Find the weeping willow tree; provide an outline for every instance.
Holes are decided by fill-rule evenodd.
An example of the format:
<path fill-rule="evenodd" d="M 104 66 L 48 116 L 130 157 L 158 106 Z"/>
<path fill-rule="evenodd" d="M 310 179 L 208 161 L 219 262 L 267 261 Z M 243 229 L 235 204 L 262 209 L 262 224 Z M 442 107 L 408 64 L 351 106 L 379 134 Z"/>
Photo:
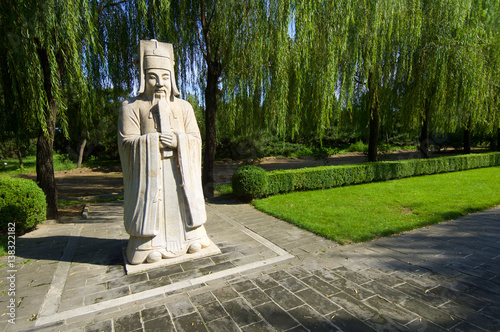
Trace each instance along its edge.
<path fill-rule="evenodd" d="M 3 111 L 5 115 L 22 121 L 22 133 L 32 132 L 38 137 L 36 162 L 37 182 L 47 196 L 47 218 L 57 218 L 57 190 L 55 184 L 52 151 L 57 120 L 61 130 L 66 131 L 67 125 L 65 86 L 74 87 L 72 97 L 89 101 L 91 94 L 89 82 L 85 74 L 86 64 L 82 54 L 88 49 L 95 47 L 93 36 L 94 28 L 92 13 L 89 1 L 75 0 L 71 1 L 53 0 L 42 1 L 21 0 L 3 2 L 0 21 L 1 36 L 0 49 L 1 56 L 2 88 L 4 95 Z M 85 101 L 85 105 L 91 104 Z"/>
<path fill-rule="evenodd" d="M 226 130 L 236 130 L 249 121 L 253 124 L 259 122 L 263 117 L 274 118 L 273 114 L 262 115 L 260 106 L 269 93 L 276 96 L 275 103 L 282 104 L 286 96 L 285 83 L 276 81 L 286 70 L 288 47 L 288 24 L 290 16 L 290 3 L 281 1 L 228 1 L 206 0 L 183 0 L 171 4 L 170 19 L 165 35 L 168 41 L 175 44 L 177 64 L 181 68 L 180 75 L 183 85 L 190 84 L 194 85 L 202 92 L 205 109 L 205 121 L 206 131 L 204 143 L 205 146 L 202 171 L 204 190 L 206 197 L 213 196 L 213 170 L 217 141 L 217 114 L 222 108 L 228 121 L 223 121 Z M 194 82 L 193 77 L 200 78 Z"/>
<path fill-rule="evenodd" d="M 348 110 L 354 94 L 358 95 L 358 100 L 365 100 L 364 110 L 369 116 L 369 126 L 368 155 L 369 161 L 377 161 L 377 152 L 381 112 L 393 112 L 394 102 L 399 92 L 399 86 L 404 84 L 405 75 L 411 68 L 411 55 L 419 40 L 419 31 L 421 20 L 420 2 L 416 0 L 396 1 L 370 1 L 358 0 L 354 6 L 354 14 L 349 27 L 348 46 L 344 54 L 341 68 L 342 74 L 341 94 L 345 95 L 346 105 Z M 367 94 L 367 98 L 359 98 L 359 94 Z"/>
<path fill-rule="evenodd" d="M 457 1 L 442 0 L 438 1 L 422 1 L 423 18 L 420 43 L 418 48 L 414 54 L 412 72 L 408 80 L 405 93 L 405 117 L 411 126 L 421 128 L 419 149 L 424 157 L 429 156 L 429 134 L 431 130 L 440 133 L 453 132 L 460 129 L 464 131 L 464 147 L 466 153 L 470 152 L 470 132 L 474 130 L 491 131 L 490 121 L 493 120 L 494 114 L 492 101 L 494 97 L 492 74 L 496 70 L 493 65 L 495 56 L 491 48 L 498 25 L 498 20 L 495 24 L 492 15 L 498 17 L 498 1 L 483 1 L 467 0 Z"/>

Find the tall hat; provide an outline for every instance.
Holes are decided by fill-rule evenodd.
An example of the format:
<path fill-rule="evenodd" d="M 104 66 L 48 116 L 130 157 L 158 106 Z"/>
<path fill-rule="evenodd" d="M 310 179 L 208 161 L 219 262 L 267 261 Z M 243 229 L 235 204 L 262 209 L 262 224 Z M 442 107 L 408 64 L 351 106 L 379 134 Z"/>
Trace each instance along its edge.
<path fill-rule="evenodd" d="M 153 68 L 160 69 L 165 69 L 170 71 L 172 90 L 171 88 L 172 94 L 178 96 L 180 94 L 176 84 L 174 68 L 174 64 L 173 45 L 169 43 L 157 42 L 159 41 L 153 39 L 151 40 L 140 40 L 139 48 L 140 74 L 140 84 L 139 93 L 143 93 L 145 88 L 145 70 Z"/>

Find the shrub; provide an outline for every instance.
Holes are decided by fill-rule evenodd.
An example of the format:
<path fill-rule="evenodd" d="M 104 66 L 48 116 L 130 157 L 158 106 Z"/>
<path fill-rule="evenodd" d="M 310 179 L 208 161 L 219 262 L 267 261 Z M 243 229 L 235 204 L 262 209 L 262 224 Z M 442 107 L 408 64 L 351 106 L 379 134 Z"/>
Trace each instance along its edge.
<path fill-rule="evenodd" d="M 289 170 L 280 170 L 268 172 L 259 171 L 259 181 L 254 180 L 255 175 L 251 173 L 239 172 L 237 182 L 239 192 L 236 196 L 248 199 L 301 190 L 308 190 L 323 189 L 348 185 L 403 178 L 407 177 L 465 170 L 474 168 L 495 166 L 500 165 L 500 153 L 489 153 L 485 154 L 476 154 L 428 159 L 418 159 L 389 162 L 368 163 L 359 165 L 327 166 Z M 241 185 L 243 183 L 252 183 L 255 187 Z M 235 188 L 235 181 L 233 175 L 233 188 Z M 252 179 L 245 179 L 246 175 Z M 248 187 L 252 190 L 244 189 Z"/>
<path fill-rule="evenodd" d="M 34 181 L 25 179 L 6 177 L 0 177 L 0 232 L 6 232 L 10 228 L 8 223 L 15 223 L 16 234 L 21 235 L 34 228 L 39 223 L 46 219 L 46 202 L 44 193 L 37 185 Z"/>
<path fill-rule="evenodd" d="M 251 165 L 246 165 L 240 167 L 236 169 L 232 177 L 232 186 L 234 194 L 239 198 L 243 200 L 250 200 L 253 198 L 257 198 L 265 196 L 267 189 L 267 176 L 266 171 L 262 168 L 257 166 Z"/>
<path fill-rule="evenodd" d="M 357 141 L 357 142 L 350 145 L 347 150 L 349 152 L 360 152 L 367 153 L 368 151 L 368 145 L 363 143 L 362 141 Z"/>

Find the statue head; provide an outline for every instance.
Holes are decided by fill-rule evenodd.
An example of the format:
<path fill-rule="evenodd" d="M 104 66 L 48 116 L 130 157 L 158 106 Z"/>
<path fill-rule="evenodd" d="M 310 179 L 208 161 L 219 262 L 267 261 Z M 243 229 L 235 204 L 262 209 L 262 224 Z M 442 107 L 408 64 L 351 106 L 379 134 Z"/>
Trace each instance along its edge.
<path fill-rule="evenodd" d="M 180 94 L 176 84 L 174 72 L 174 65 L 173 48 L 172 44 L 159 42 L 155 40 L 141 40 L 139 49 L 140 73 L 140 86 L 139 93 L 144 93 L 150 97 L 156 93 L 166 93 L 165 98 L 173 99 L 173 96 Z"/>

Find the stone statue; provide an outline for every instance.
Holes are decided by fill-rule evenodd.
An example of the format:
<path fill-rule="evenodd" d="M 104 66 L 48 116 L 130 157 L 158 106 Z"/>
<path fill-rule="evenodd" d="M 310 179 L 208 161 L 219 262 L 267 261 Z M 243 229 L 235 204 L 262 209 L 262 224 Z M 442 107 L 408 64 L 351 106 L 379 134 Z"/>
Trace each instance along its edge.
<path fill-rule="evenodd" d="M 179 93 L 175 80 L 173 50 L 172 44 L 150 40 L 140 42 L 139 52 L 140 70 L 140 83 L 139 96 L 123 102 L 119 110 L 118 143 L 124 181 L 124 220 L 125 228 L 130 237 L 126 252 L 127 260 L 132 264 L 140 264 L 146 261 L 151 263 L 189 253 L 195 253 L 210 245 L 204 226 L 206 219 L 206 212 L 201 180 L 201 137 L 192 106 L 187 102 L 176 97 Z"/>

